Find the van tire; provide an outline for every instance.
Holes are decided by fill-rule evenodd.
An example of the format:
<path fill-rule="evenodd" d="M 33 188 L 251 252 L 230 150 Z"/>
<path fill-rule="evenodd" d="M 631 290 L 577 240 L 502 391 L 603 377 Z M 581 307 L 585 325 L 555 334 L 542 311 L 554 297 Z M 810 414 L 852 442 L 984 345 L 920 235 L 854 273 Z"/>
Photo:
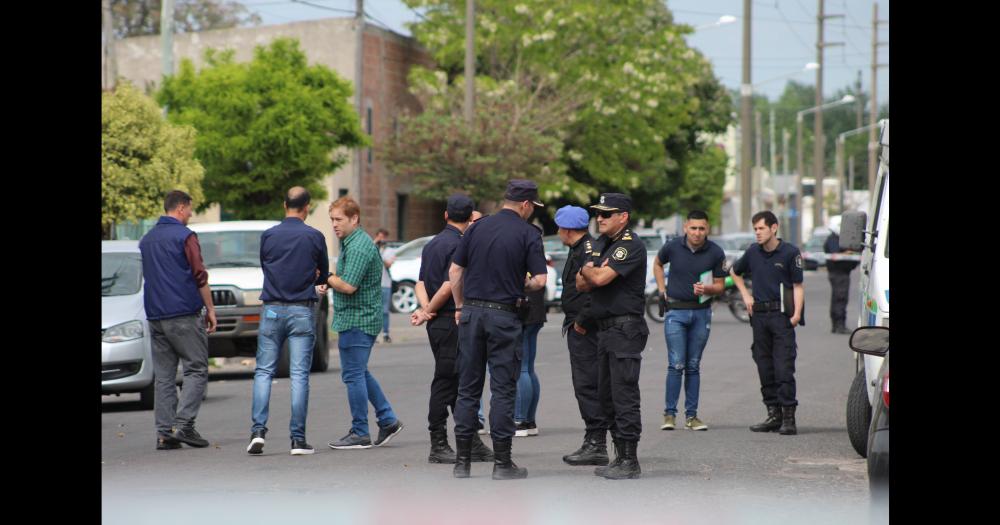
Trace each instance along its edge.
<path fill-rule="evenodd" d="M 852 383 L 848 398 L 846 415 L 848 435 L 851 443 L 856 452 L 862 457 L 867 457 L 868 434 L 872 416 L 872 409 L 867 396 L 866 379 L 864 367 L 857 374 Z"/>

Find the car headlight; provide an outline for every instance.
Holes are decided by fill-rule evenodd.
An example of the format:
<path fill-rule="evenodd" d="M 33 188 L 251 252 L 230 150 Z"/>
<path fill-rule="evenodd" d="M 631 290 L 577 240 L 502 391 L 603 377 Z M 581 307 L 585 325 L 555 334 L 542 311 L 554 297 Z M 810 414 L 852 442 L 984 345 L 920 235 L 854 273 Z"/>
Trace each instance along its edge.
<path fill-rule="evenodd" d="M 262 304 L 260 297 L 262 290 L 252 290 L 248 291 L 243 291 L 243 302 L 244 306 L 258 306 Z"/>
<path fill-rule="evenodd" d="M 133 340 L 142 338 L 144 334 L 143 322 L 136 320 L 113 326 L 104 331 L 102 337 L 102 341 L 108 343 L 115 343 Z"/>

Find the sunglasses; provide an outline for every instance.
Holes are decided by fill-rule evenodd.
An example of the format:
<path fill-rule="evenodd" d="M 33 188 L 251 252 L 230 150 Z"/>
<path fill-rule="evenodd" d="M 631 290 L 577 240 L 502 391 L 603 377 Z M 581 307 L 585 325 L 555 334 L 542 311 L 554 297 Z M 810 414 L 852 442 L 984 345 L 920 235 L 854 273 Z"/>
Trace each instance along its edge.
<path fill-rule="evenodd" d="M 600 217 L 606 219 L 611 218 L 613 215 L 621 213 L 621 212 L 614 211 L 616 212 L 608 211 L 600 211 L 596 214 Z"/>

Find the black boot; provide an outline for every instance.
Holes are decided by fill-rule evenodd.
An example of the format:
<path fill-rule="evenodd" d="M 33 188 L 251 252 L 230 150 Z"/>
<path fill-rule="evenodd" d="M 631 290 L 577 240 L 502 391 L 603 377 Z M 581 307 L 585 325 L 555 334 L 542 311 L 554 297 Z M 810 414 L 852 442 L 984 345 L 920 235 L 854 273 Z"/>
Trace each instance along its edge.
<path fill-rule="evenodd" d="M 586 433 L 582 446 L 578 450 L 568 455 L 562 457 L 563 461 L 571 465 L 608 465 L 609 461 L 606 444 L 606 435 L 605 431 L 591 431 Z"/>
<path fill-rule="evenodd" d="M 768 406 L 767 409 L 768 414 L 766 419 L 762 422 L 749 427 L 752 432 L 768 432 L 777 431 L 781 426 L 781 416 L 780 407 L 776 406 Z"/>
<path fill-rule="evenodd" d="M 623 442 L 616 436 L 612 434 L 613 445 L 615 453 L 615 458 L 606 466 L 600 466 L 595 469 L 594 474 L 598 476 L 604 476 L 606 471 L 611 468 L 619 465 L 622 463 L 624 456 Z"/>
<path fill-rule="evenodd" d="M 779 434 L 784 435 L 793 435 L 797 434 L 797 430 L 796 426 L 795 417 L 796 406 L 784 406 L 782 409 L 782 422 L 779 430 Z"/>
<path fill-rule="evenodd" d="M 641 477 L 641 469 L 637 457 L 637 441 L 628 441 L 622 440 L 622 458 L 620 464 L 613 466 L 609 466 L 602 476 L 607 479 L 636 479 Z"/>
<path fill-rule="evenodd" d="M 527 468 L 519 467 L 511 460 L 511 438 L 501 440 L 494 438 L 493 443 L 493 448 L 495 456 L 494 467 L 492 475 L 492 479 L 497 480 L 522 479 L 527 477 Z"/>
<path fill-rule="evenodd" d="M 455 466 L 453 472 L 454 477 L 459 478 L 468 478 L 471 474 L 471 456 L 472 438 L 460 438 L 456 436 L 456 455 Z"/>
<path fill-rule="evenodd" d="M 456 462 L 455 451 L 449 446 L 446 427 L 430 431 L 430 437 L 431 447 L 430 454 L 428 458 L 429 463 L 443 463 L 452 464 Z"/>
<path fill-rule="evenodd" d="M 495 458 L 493 451 L 482 441 L 478 434 L 474 434 L 472 438 L 472 453 L 471 457 L 473 462 L 493 462 Z"/>

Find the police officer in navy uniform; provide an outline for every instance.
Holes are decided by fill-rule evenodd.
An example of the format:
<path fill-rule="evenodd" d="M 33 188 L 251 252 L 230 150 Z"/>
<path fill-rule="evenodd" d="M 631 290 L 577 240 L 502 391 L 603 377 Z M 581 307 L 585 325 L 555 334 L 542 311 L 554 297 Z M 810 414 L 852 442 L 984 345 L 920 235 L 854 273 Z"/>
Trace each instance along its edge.
<path fill-rule="evenodd" d="M 598 210 L 598 230 L 603 234 L 599 241 L 603 248 L 600 253 L 594 252 L 591 259 L 578 274 L 576 284 L 578 289 L 591 292 L 592 313 L 598 332 L 599 384 L 598 388 L 603 411 L 609 422 L 616 453 L 615 459 L 605 467 L 595 468 L 595 474 L 610 479 L 630 479 L 641 477 L 641 469 L 636 455 L 636 451 L 641 432 L 639 377 L 642 351 L 645 347 L 649 332 L 643 314 L 645 303 L 644 291 L 647 261 L 645 245 L 628 227 L 633 203 L 628 196 L 618 193 L 601 194 L 599 203 L 590 207 Z M 590 330 L 576 322 L 573 329 L 584 335 Z"/>
<path fill-rule="evenodd" d="M 455 463 L 455 451 L 448 445 L 447 422 L 450 408 L 454 415 L 459 379 L 456 366 L 458 347 L 458 327 L 455 322 L 455 306 L 448 274 L 454 253 L 475 212 L 473 200 L 464 194 L 453 194 L 448 199 L 444 216 L 447 226 L 425 245 L 422 251 L 419 278 L 414 290 L 421 306 L 411 316 L 411 325 L 418 326 L 426 322 L 428 338 L 435 363 L 433 379 L 431 383 L 428 414 L 431 448 L 428 459 L 430 463 Z M 494 461 L 493 453 L 481 440 L 477 434 L 473 434 L 472 461 Z"/>
<path fill-rule="evenodd" d="M 770 210 L 754 214 L 752 220 L 756 241 L 734 264 L 730 272 L 750 312 L 753 334 L 752 355 L 758 370 L 763 401 L 767 409 L 767 419 L 749 428 L 755 432 L 777 431 L 783 435 L 796 435 L 795 413 L 797 405 L 794 373 L 795 369 L 796 347 L 794 327 L 799 324 L 803 325 L 804 298 L 802 257 L 798 248 L 776 237 L 778 228 L 776 216 Z M 751 297 L 741 276 L 745 273 L 753 274 L 753 288 Z"/>
<path fill-rule="evenodd" d="M 565 316 L 562 329 L 563 335 L 567 337 L 574 393 L 577 400 L 580 414 L 585 424 L 585 434 L 582 446 L 577 450 L 563 457 L 563 461 L 571 465 L 607 465 L 609 460 L 607 452 L 606 436 L 609 425 L 602 411 L 598 390 L 598 345 L 597 328 L 590 312 L 591 294 L 577 289 L 576 277 L 580 270 L 591 258 L 594 251 L 600 252 L 595 241 L 588 231 L 589 217 L 585 209 L 574 206 L 564 206 L 557 211 L 555 218 L 560 239 L 570 250 L 563 270 L 561 304 Z M 574 323 L 580 324 L 583 333 L 573 329 Z"/>
<path fill-rule="evenodd" d="M 516 465 L 511 458 L 511 444 L 515 431 L 513 416 L 517 382 L 521 369 L 523 324 L 518 309 L 526 293 L 545 288 L 547 273 L 541 235 L 526 221 L 542 203 L 538 202 L 538 189 L 533 181 L 513 180 L 508 183 L 502 210 L 477 221 L 467 230 L 455 252 L 449 274 L 459 327 L 459 349 L 458 356 L 459 390 L 454 415 L 456 422 L 456 462 L 453 475 L 459 478 L 470 477 L 472 440 L 477 428 L 477 411 L 489 361 L 491 394 L 490 429 L 495 457 L 492 478 L 496 480 L 526 478 L 527 470 Z"/>
<path fill-rule="evenodd" d="M 849 301 L 850 291 L 850 274 L 861 262 L 854 260 L 832 260 L 828 255 L 826 263 L 828 278 L 832 289 L 830 310 L 831 322 L 831 332 L 838 334 L 850 334 L 851 330 L 846 327 L 847 306 Z M 824 242 L 824 252 L 828 254 L 849 255 L 853 252 L 841 249 L 839 241 L 840 217 L 838 216 L 831 220 L 831 232 Z"/>

